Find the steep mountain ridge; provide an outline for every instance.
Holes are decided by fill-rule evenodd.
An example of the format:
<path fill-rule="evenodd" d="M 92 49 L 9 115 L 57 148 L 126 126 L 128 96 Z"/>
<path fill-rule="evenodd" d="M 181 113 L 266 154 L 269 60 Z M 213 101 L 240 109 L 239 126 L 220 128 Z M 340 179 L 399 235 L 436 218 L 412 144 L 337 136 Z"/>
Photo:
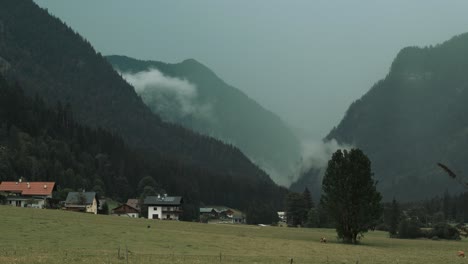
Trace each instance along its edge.
<path fill-rule="evenodd" d="M 180 173 L 168 175 L 157 175 L 160 182 L 168 185 L 170 190 L 180 190 L 179 186 L 185 179 L 199 194 L 210 190 L 210 186 L 205 183 L 219 181 L 230 182 L 236 187 L 231 190 L 219 190 L 207 200 L 214 202 L 216 196 L 224 201 L 234 201 L 239 207 L 247 208 L 250 193 L 261 201 L 278 206 L 280 199 L 271 200 L 271 195 L 266 194 L 278 192 L 278 188 L 265 173 L 257 167 L 236 148 L 209 137 L 197 134 L 181 127 L 164 122 L 145 105 L 132 87 L 119 76 L 108 62 L 84 39 L 59 20 L 49 15 L 47 11 L 40 8 L 30 0 L 20 1 L 6 0 L 0 2 L 0 57 L 8 64 L 7 77 L 18 81 L 27 94 L 43 96 L 48 105 L 54 105 L 59 101 L 70 106 L 78 121 L 95 128 L 103 128 L 119 135 L 134 149 L 146 154 L 148 158 L 164 166 L 164 160 L 168 160 L 172 164 L 176 163 Z"/>
<path fill-rule="evenodd" d="M 269 173 L 276 182 L 285 185 L 289 185 L 291 176 L 295 166 L 300 158 L 300 147 L 298 141 L 291 131 L 277 115 L 265 109 L 238 89 L 227 84 L 206 66 L 193 59 L 184 60 L 180 63 L 172 64 L 155 61 L 143 61 L 124 56 L 113 55 L 105 57 L 131 84 L 133 80 L 135 88 L 146 104 L 166 121 L 173 122 L 201 133 L 215 137 L 239 147 L 249 158 Z M 151 79 L 150 75 L 155 69 L 162 74 L 159 78 L 170 78 L 174 80 L 184 81 L 186 85 L 191 85 L 194 93 L 193 97 L 187 98 L 187 88 L 181 92 L 185 93 L 184 105 L 179 105 L 181 95 L 168 95 L 166 89 L 162 90 L 162 86 L 166 85 L 168 81 L 154 80 L 153 83 L 143 80 L 146 73 L 147 79 Z M 180 108 L 185 108 L 192 111 L 188 113 L 180 113 Z M 139 80 L 134 80 L 134 76 L 138 76 Z M 174 93 L 177 87 L 171 87 Z"/>
<path fill-rule="evenodd" d="M 468 154 L 468 104 L 468 34 L 462 34 L 434 47 L 410 47 L 402 49 L 395 59 L 386 78 L 376 83 L 363 97 L 351 104 L 341 122 L 327 136 L 325 140 L 335 139 L 339 142 L 349 144 L 362 149 L 370 157 L 375 176 L 379 181 L 378 187 L 387 199 L 415 200 L 441 194 L 446 190 L 458 191 L 462 188 L 438 167 L 436 163 L 441 162 L 453 169 L 461 176 L 467 176 L 468 168 L 466 161 Z"/>

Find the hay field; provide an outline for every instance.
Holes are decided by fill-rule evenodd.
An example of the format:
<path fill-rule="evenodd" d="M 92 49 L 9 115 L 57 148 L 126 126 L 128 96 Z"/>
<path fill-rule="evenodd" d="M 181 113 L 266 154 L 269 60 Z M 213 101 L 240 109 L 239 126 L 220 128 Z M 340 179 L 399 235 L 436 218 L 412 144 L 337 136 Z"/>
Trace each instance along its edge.
<path fill-rule="evenodd" d="M 389 239 L 385 232 L 369 232 L 360 245 L 345 245 L 336 241 L 334 229 L 310 229 L 250 226 L 244 225 L 221 225 L 166 221 L 156 221 L 109 216 L 93 215 L 55 210 L 48 210 L 0 206 L 0 263 L 176 263 L 290 263 L 291 257 L 296 263 L 468 263 L 468 259 L 458 258 L 455 253 L 459 250 L 468 250 L 468 240 L 456 241 L 409 240 Z M 325 244 L 319 242 L 321 236 L 327 237 L 329 242 Z"/>

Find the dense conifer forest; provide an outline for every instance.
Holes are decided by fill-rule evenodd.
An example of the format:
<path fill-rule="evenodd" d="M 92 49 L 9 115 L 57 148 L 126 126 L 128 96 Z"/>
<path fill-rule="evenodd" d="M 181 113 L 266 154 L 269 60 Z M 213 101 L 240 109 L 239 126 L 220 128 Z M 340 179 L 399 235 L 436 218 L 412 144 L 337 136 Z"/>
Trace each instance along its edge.
<path fill-rule="evenodd" d="M 3 76 L 0 80 L 0 180 L 17 180 L 21 177 L 31 181 L 57 181 L 57 191 L 65 189 L 79 189 L 94 190 L 103 196 L 107 196 L 122 201 L 128 198 L 163 192 L 183 195 L 187 203 L 186 208 L 188 217 L 196 217 L 199 202 L 224 204 L 248 210 L 251 199 L 256 201 L 257 209 L 266 208 L 268 214 L 281 206 L 287 189 L 273 185 L 268 178 L 259 179 L 244 177 L 241 182 L 233 179 L 232 175 L 215 173 L 207 169 L 191 166 L 178 161 L 160 156 L 148 156 L 136 151 L 131 150 L 119 136 L 99 128 L 92 128 L 79 124 L 74 118 L 69 106 L 58 102 L 54 108 L 48 108 L 39 96 L 32 98 L 27 97 L 17 83 L 10 86 Z"/>
<path fill-rule="evenodd" d="M 12 180 L 23 177 L 33 180 L 56 180 L 60 188 L 81 188 L 98 190 L 106 195 L 120 200 L 141 195 L 145 188 L 141 180 L 148 177 L 154 179 L 153 190 L 163 189 L 172 195 L 182 195 L 191 207 L 184 211 L 195 213 L 200 202 L 223 205 L 246 210 L 253 200 L 271 212 L 282 207 L 287 190 L 274 184 L 267 174 L 256 166 L 235 147 L 209 137 L 200 135 L 182 127 L 164 122 L 147 107 L 129 84 L 125 82 L 106 60 L 94 50 L 90 43 L 58 19 L 54 17 L 31 1 L 0 1 L 0 71 L 12 85 L 2 84 L 3 96 L 1 127 L 2 147 L 2 179 Z"/>

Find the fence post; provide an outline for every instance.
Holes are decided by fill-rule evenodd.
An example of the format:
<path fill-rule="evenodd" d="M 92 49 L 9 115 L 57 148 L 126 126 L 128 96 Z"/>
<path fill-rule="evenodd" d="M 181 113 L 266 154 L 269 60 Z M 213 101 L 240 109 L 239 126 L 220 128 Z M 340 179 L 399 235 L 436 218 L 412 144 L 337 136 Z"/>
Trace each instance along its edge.
<path fill-rule="evenodd" d="M 126 263 L 128 264 L 128 250 L 127 243 L 125 243 L 126 250 L 126 254 L 125 259 L 126 257 Z"/>

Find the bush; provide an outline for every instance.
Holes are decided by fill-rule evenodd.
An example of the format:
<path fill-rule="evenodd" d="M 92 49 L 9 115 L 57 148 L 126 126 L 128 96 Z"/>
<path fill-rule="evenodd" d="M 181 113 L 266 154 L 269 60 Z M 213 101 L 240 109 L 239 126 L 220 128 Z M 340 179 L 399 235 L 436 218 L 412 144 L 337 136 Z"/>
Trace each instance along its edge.
<path fill-rule="evenodd" d="M 7 197 L 1 194 L 0 195 L 0 205 L 5 205 L 7 202 Z"/>
<path fill-rule="evenodd" d="M 436 237 L 442 239 L 460 240 L 460 233 L 458 229 L 446 223 L 442 222 L 435 225 L 428 233 L 428 238 L 431 238 Z"/>

